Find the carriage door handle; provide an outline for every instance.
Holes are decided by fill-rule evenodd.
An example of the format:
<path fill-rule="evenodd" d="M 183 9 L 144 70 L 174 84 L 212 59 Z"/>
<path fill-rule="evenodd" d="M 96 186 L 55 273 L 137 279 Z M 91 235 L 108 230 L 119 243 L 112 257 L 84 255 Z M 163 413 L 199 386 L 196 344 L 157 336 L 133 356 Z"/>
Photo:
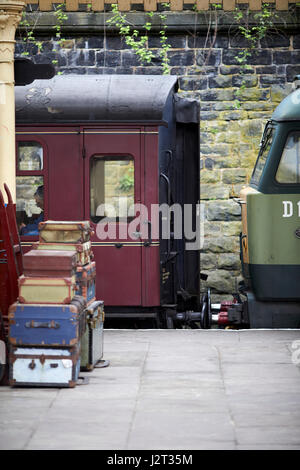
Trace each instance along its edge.
<path fill-rule="evenodd" d="M 167 202 L 170 209 L 171 201 L 171 185 L 169 177 L 163 173 L 161 173 L 160 176 L 162 178 L 166 181 L 167 185 Z M 168 260 L 170 255 L 171 249 L 170 236 L 167 241 L 167 255 L 166 259 Z"/>
<path fill-rule="evenodd" d="M 145 241 L 144 244 L 145 247 L 151 246 L 152 242 L 152 226 L 150 221 L 148 220 L 144 222 L 148 224 L 149 231 L 148 232 L 148 241 Z"/>

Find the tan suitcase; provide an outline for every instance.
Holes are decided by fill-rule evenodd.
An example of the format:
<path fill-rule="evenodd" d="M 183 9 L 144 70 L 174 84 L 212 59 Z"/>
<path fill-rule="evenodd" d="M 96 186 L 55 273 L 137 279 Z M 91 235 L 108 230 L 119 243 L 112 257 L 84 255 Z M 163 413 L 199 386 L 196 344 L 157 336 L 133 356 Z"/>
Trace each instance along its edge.
<path fill-rule="evenodd" d="M 29 304 L 69 304 L 77 292 L 76 277 L 75 275 L 69 278 L 34 277 L 27 277 L 23 275 L 19 277 L 19 302 Z"/>
<path fill-rule="evenodd" d="M 47 220 L 49 221 L 39 222 L 39 241 L 42 243 L 82 243 L 90 241 L 90 237 L 92 232 L 89 221 L 83 221 L 79 222 L 75 221 L 55 221 Z"/>

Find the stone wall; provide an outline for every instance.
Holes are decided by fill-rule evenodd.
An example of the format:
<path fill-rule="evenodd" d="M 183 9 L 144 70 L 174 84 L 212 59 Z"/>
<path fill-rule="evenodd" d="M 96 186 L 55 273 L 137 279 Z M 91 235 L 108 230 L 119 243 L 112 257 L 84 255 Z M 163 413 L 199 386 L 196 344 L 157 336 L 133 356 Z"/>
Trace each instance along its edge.
<path fill-rule="evenodd" d="M 206 47 L 206 31 L 197 29 L 191 20 L 189 28 L 170 28 L 168 35 L 171 48 L 168 53 L 170 61 L 170 73 L 179 75 L 180 94 L 200 99 L 201 106 L 200 152 L 201 170 L 201 199 L 204 206 L 205 221 L 204 228 L 204 245 L 201 251 L 201 271 L 208 274 L 208 280 L 200 286 L 204 290 L 208 284 L 213 290 L 213 300 L 228 298 L 228 294 L 235 291 L 241 276 L 239 255 L 240 207 L 236 200 L 242 187 L 248 183 L 257 156 L 261 134 L 265 123 L 283 97 L 291 91 L 293 78 L 300 70 L 300 35 L 295 27 L 286 30 L 283 26 L 260 42 L 257 49 L 248 60 L 249 70 L 243 73 L 237 60 L 237 53 L 248 45 L 229 25 L 218 33 L 213 48 Z M 29 53 L 36 63 L 57 61 L 57 70 L 64 74 L 162 74 L 159 56 L 149 66 L 141 65 L 134 52 L 130 50 L 118 35 L 113 35 L 104 27 L 97 33 L 94 28 L 91 33 L 64 33 L 65 42 L 61 48 L 51 36 L 46 37 L 43 28 L 43 51 L 39 53 L 36 46 L 29 47 Z M 149 36 L 149 47 L 158 53 L 159 39 L 158 34 Z M 16 54 L 20 55 L 29 46 L 20 40 L 16 46 Z"/>

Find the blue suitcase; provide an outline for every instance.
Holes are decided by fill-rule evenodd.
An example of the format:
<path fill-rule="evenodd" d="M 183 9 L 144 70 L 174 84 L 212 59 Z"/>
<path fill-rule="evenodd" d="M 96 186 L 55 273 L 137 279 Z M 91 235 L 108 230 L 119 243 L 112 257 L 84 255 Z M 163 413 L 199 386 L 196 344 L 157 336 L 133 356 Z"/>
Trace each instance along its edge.
<path fill-rule="evenodd" d="M 67 387 L 71 388 L 75 387 L 79 378 L 80 366 L 80 342 L 71 348 L 44 348 L 22 347 L 10 347 L 9 362 L 9 384 L 12 386 L 63 387 Z"/>
<path fill-rule="evenodd" d="M 9 307 L 9 333 L 8 338 L 11 345 L 27 346 L 68 347 L 72 346 L 78 343 L 86 328 L 86 300 L 79 296 L 75 296 L 72 300 L 70 304 L 26 304 L 15 303 Z"/>

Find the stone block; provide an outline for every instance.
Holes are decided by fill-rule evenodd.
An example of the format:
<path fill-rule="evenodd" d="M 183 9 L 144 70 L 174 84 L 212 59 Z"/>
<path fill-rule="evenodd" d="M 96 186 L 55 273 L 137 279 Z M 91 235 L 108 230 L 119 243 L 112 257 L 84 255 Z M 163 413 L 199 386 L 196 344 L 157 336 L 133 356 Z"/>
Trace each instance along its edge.
<path fill-rule="evenodd" d="M 209 287 L 215 290 L 220 293 L 232 293 L 236 291 L 236 277 L 239 275 L 223 269 L 218 269 L 216 270 L 212 270 L 208 272 L 208 279 L 206 283 Z"/>
<path fill-rule="evenodd" d="M 203 119 L 205 121 L 213 121 L 217 119 L 219 115 L 219 113 L 215 111 L 210 111 L 204 112 L 200 111 L 201 119 Z"/>
<path fill-rule="evenodd" d="M 281 102 L 292 90 L 292 84 L 287 83 L 283 86 L 284 85 L 273 85 L 270 87 L 270 91 L 271 101 L 277 103 Z M 300 72 L 300 66 L 299 68 L 299 74 Z"/>
<path fill-rule="evenodd" d="M 208 145 L 200 145 L 200 153 L 203 155 L 215 155 L 226 156 L 229 154 L 230 148 L 228 144 L 220 143 L 214 143 L 216 144 Z"/>
<path fill-rule="evenodd" d="M 94 66 L 95 64 L 95 51 L 93 50 L 81 50 L 77 56 L 76 60 L 76 64 L 77 64 L 80 66 Z"/>
<path fill-rule="evenodd" d="M 278 85 L 285 85 L 286 81 L 286 79 L 284 76 L 268 75 L 263 75 L 261 76 L 260 77 L 260 83 L 261 87 L 268 87 L 271 85 L 277 84 Z"/>
<path fill-rule="evenodd" d="M 227 132 L 221 132 L 216 135 L 216 141 L 219 142 L 234 144 L 235 144 L 239 143 L 240 139 L 240 132 L 231 132 L 227 130 Z"/>
<path fill-rule="evenodd" d="M 205 90 L 200 92 L 200 96 L 201 100 L 206 101 L 230 101 L 234 99 L 234 90 L 230 88 L 231 89 L 213 89 Z"/>
<path fill-rule="evenodd" d="M 202 49 L 204 50 L 197 51 L 196 54 L 196 64 L 202 66 L 206 65 L 207 66 L 219 66 L 221 63 L 221 50 L 208 50 Z"/>
<path fill-rule="evenodd" d="M 170 45 L 172 49 L 185 49 L 186 47 L 186 43 L 187 39 L 185 35 L 170 35 L 169 33 L 167 40 L 167 44 Z M 148 47 L 151 48 L 160 48 L 161 46 L 161 40 L 160 36 L 150 36 L 148 40 Z"/>
<path fill-rule="evenodd" d="M 230 75 L 240 73 L 241 71 L 240 67 L 236 65 L 235 66 L 229 65 L 221 65 L 220 68 L 220 73 L 224 75 Z M 247 71 L 247 73 L 252 73 L 249 71 Z M 254 73 L 254 71 L 251 72 Z"/>
<path fill-rule="evenodd" d="M 287 77 L 287 81 L 292 83 L 295 77 L 295 76 L 300 74 L 300 65 L 287 65 L 286 69 Z"/>
<path fill-rule="evenodd" d="M 100 75 L 104 73 L 103 68 L 95 67 L 88 67 L 86 71 L 87 75 L 97 75 L 101 74 Z"/>
<path fill-rule="evenodd" d="M 136 68 L 135 73 L 138 75 L 160 75 L 164 72 L 163 71 L 161 67 L 152 66 L 148 65 L 149 66 L 141 66 Z"/>
<path fill-rule="evenodd" d="M 281 64 L 285 64 L 292 63 L 292 52 L 290 51 L 274 51 L 273 54 L 273 63 L 276 65 Z"/>
<path fill-rule="evenodd" d="M 105 49 L 109 51 L 112 50 L 116 50 L 118 51 L 124 49 L 128 49 L 128 47 L 124 39 L 125 38 L 123 38 L 119 36 L 106 36 L 105 43 Z"/>
<path fill-rule="evenodd" d="M 212 42 L 212 37 L 208 37 L 208 39 L 206 34 L 202 34 L 202 35 L 197 34 L 195 35 L 189 35 L 188 38 L 188 46 L 189 48 L 198 49 L 209 48 Z M 229 44 L 229 40 L 227 36 L 228 35 L 217 35 L 216 39 L 213 45 L 214 48 L 227 48 Z"/>
<path fill-rule="evenodd" d="M 183 76 L 185 77 L 180 77 L 179 82 L 179 86 L 181 90 L 191 91 L 207 89 L 208 81 L 207 77 L 191 77 Z"/>
<path fill-rule="evenodd" d="M 293 37 L 292 41 L 293 45 L 293 48 L 296 49 L 300 49 L 300 34 L 295 34 Z"/>
<path fill-rule="evenodd" d="M 61 52 L 62 53 L 57 53 L 53 51 L 51 52 L 47 52 L 43 53 L 43 52 L 34 56 L 34 62 L 40 64 L 52 64 L 54 60 L 55 61 L 58 61 L 57 66 L 61 67 L 65 67 L 67 64 L 67 58 L 65 54 Z"/>
<path fill-rule="evenodd" d="M 73 67 L 80 66 L 94 66 L 96 62 L 95 53 L 95 51 L 91 50 L 80 50 L 76 50 L 67 52 L 67 57 L 68 65 Z"/>
<path fill-rule="evenodd" d="M 208 169 L 215 169 L 234 168 L 242 166 L 240 161 L 240 157 L 239 153 L 238 148 L 234 151 L 232 149 L 229 155 L 225 157 L 215 156 L 210 156 L 205 159 L 205 167 Z"/>
<path fill-rule="evenodd" d="M 214 168 L 214 163 L 215 163 L 214 159 L 210 158 L 205 158 L 204 163 L 204 168 L 209 170 L 213 170 Z M 203 159 L 202 160 L 203 162 Z"/>
<path fill-rule="evenodd" d="M 70 49 L 68 50 L 74 49 L 75 45 L 75 40 L 73 39 L 64 39 L 64 37 L 60 47 L 62 49 Z M 53 48 L 53 44 L 49 42 L 48 41 L 48 45 L 47 43 L 43 43 L 43 50 L 45 50 L 45 46 L 49 48 L 48 50 L 52 50 Z"/>
<path fill-rule="evenodd" d="M 185 67 L 180 67 L 174 66 L 176 67 L 170 67 L 170 73 L 171 75 L 175 75 L 179 76 L 182 75 L 182 76 L 187 74 L 187 68 Z"/>
<path fill-rule="evenodd" d="M 232 77 L 229 75 L 221 75 L 214 77 L 210 77 L 208 81 L 209 85 L 209 88 L 227 88 L 232 86 Z"/>
<path fill-rule="evenodd" d="M 203 252 L 219 253 L 228 252 L 228 253 L 233 252 L 239 252 L 239 241 L 238 237 L 225 237 L 213 235 L 214 236 L 205 236 L 204 239 Z"/>
<path fill-rule="evenodd" d="M 140 65 L 141 65 L 141 63 L 137 55 L 134 51 L 121 51 L 122 62 L 122 66 L 127 67 L 134 67 Z M 101 54 L 101 51 L 100 53 L 97 54 Z"/>
<path fill-rule="evenodd" d="M 268 65 L 272 64 L 272 55 L 270 50 L 265 49 L 261 50 L 257 50 L 252 53 L 247 59 L 246 64 L 251 65 Z M 223 50 L 223 65 L 238 65 L 239 63 L 237 58 L 240 56 L 241 49 L 229 49 L 227 50 Z"/>
<path fill-rule="evenodd" d="M 217 236 L 218 237 L 222 237 L 222 222 L 214 222 L 210 221 L 210 222 L 205 221 L 204 224 L 204 236 L 207 237 L 213 237 Z M 205 201 L 200 204 L 203 204 L 205 209 L 205 207 L 206 202 Z"/>
<path fill-rule="evenodd" d="M 208 200 L 219 199 L 217 200 L 224 199 L 228 199 L 229 197 L 229 188 L 220 183 L 219 184 L 215 183 L 202 183 L 201 181 L 200 196 L 201 200 Z"/>
<path fill-rule="evenodd" d="M 241 183 L 245 183 L 246 177 L 246 173 L 245 169 L 241 168 L 236 168 L 238 169 L 226 169 L 222 170 L 222 182 L 225 184 Z"/>
<path fill-rule="evenodd" d="M 214 254 L 206 253 L 201 253 L 200 258 L 201 271 L 203 269 L 207 270 L 208 269 L 214 269 L 216 268 L 217 258 Z"/>
<path fill-rule="evenodd" d="M 239 236 L 239 235 L 241 231 L 241 221 L 232 221 L 228 222 L 217 222 L 221 225 L 222 235 L 225 236 L 230 236 L 228 237 L 235 236 Z M 214 222 L 209 222 L 212 223 Z"/>
<path fill-rule="evenodd" d="M 60 70 L 64 75 L 73 74 L 84 75 L 88 72 L 87 71 L 85 67 L 74 67 L 70 66 L 72 67 L 61 67 Z"/>
<path fill-rule="evenodd" d="M 277 67 L 274 65 L 271 65 L 267 66 L 257 66 L 256 69 L 256 74 L 276 74 L 276 71 L 278 74 L 278 67 Z"/>
<path fill-rule="evenodd" d="M 262 48 L 289 47 L 290 45 L 290 37 L 288 36 L 283 32 L 278 31 L 276 34 L 269 34 L 265 37 L 260 40 L 260 44 Z"/>
<path fill-rule="evenodd" d="M 225 121 L 240 121 L 240 122 L 247 118 L 247 113 L 241 109 L 236 109 L 238 110 L 226 111 L 225 111 L 219 114 L 219 118 L 224 120 Z"/>
<path fill-rule="evenodd" d="M 194 65 L 195 58 L 194 51 L 188 50 L 186 51 L 169 51 L 168 54 L 169 62 L 170 66 L 189 66 Z"/>
<path fill-rule="evenodd" d="M 241 268 L 241 265 L 239 253 L 222 253 L 218 255 L 218 260 L 217 265 L 219 269 L 232 270 L 237 270 Z"/>
<path fill-rule="evenodd" d="M 238 100 L 243 101 L 256 101 L 267 100 L 270 98 L 270 94 L 269 90 L 255 87 L 250 88 L 240 89 L 239 90 L 235 92 L 235 96 Z"/>
<path fill-rule="evenodd" d="M 236 75 L 235 74 L 232 78 L 232 86 L 237 87 L 243 86 L 248 87 L 254 87 L 256 86 L 258 82 L 258 78 L 257 75 L 251 75 L 240 73 L 242 74 Z"/>
<path fill-rule="evenodd" d="M 260 102 L 254 101 L 244 101 L 242 104 L 243 109 L 251 111 L 273 111 L 274 107 L 275 106 L 271 103 L 267 101 L 258 101 Z"/>
<path fill-rule="evenodd" d="M 104 37 L 102 36 L 99 36 L 95 37 L 90 37 L 87 39 L 88 43 L 88 48 L 93 49 L 102 49 L 104 46 Z"/>
<path fill-rule="evenodd" d="M 230 47 L 233 48 L 241 48 L 245 49 L 249 47 L 250 45 L 250 44 L 249 40 L 244 37 L 246 36 L 244 36 L 238 32 L 234 34 L 231 34 L 230 39 Z"/>
<path fill-rule="evenodd" d="M 201 185 L 200 192 L 202 189 L 202 184 L 205 183 L 216 183 L 220 182 L 221 178 L 221 170 L 206 170 L 204 169 L 200 171 L 200 181 Z"/>
<path fill-rule="evenodd" d="M 212 221 L 216 220 L 223 221 L 240 220 L 241 210 L 239 204 L 233 200 L 229 200 L 225 201 L 221 200 L 219 201 L 208 201 L 206 204 L 206 208 L 207 220 Z M 230 251 L 232 250 L 227 250 Z"/>

